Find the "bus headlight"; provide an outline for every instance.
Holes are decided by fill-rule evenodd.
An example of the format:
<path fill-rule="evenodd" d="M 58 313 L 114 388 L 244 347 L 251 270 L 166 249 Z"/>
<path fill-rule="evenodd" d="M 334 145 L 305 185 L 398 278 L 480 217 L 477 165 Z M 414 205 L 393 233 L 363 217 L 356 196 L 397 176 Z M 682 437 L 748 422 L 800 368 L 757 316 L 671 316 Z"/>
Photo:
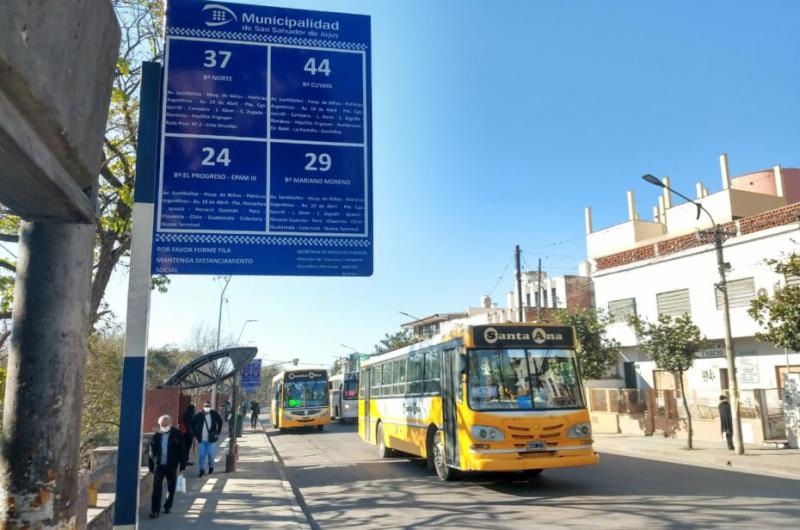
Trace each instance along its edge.
<path fill-rule="evenodd" d="M 591 424 L 588 422 L 584 422 L 573 425 L 569 428 L 567 432 L 567 438 L 585 438 L 591 436 Z"/>
<path fill-rule="evenodd" d="M 350 408 L 350 404 L 345 404 L 344 406 L 345 410 L 349 410 Z"/>
<path fill-rule="evenodd" d="M 504 441 L 504 432 L 494 427 L 477 425 L 472 427 L 471 434 L 473 439 L 483 441 Z"/>

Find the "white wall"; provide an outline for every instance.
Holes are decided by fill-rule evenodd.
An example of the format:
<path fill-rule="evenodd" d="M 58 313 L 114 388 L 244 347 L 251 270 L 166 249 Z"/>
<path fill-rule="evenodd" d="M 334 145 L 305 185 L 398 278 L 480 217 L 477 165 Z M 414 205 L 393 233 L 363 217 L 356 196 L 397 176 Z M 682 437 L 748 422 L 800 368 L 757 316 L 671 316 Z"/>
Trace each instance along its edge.
<path fill-rule="evenodd" d="M 607 311 L 609 301 L 627 298 L 636 298 L 637 314 L 651 321 L 657 319 L 656 293 L 689 288 L 692 318 L 708 339 L 721 339 L 723 335 L 723 311 L 716 309 L 715 284 L 719 281 L 715 254 L 711 244 L 700 248 L 594 273 L 594 283 L 596 306 Z M 793 225 L 780 227 L 732 239 L 725 244 L 725 259 L 732 267 L 728 274 L 729 281 L 753 276 L 756 292 L 763 287 L 771 295 L 776 284 L 784 280 L 764 261 L 769 258 L 778 258 L 791 251 L 800 251 L 800 229 Z M 747 306 L 730 309 L 733 337 L 752 337 L 757 330 L 757 326 L 747 313 Z M 637 344 L 634 336 L 627 324 L 614 324 L 609 329 L 609 335 L 628 347 Z"/>

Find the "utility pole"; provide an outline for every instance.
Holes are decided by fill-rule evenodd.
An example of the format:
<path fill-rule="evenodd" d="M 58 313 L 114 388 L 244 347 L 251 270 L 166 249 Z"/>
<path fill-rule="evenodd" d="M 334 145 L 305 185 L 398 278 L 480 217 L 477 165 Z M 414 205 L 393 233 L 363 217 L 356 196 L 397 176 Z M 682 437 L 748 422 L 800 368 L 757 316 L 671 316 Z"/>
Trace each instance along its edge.
<path fill-rule="evenodd" d="M 218 351 L 220 347 L 221 333 L 221 329 L 222 309 L 224 300 L 224 296 L 231 279 L 230 275 L 221 277 L 224 279 L 224 285 L 220 295 L 218 318 L 218 324 L 216 340 L 216 346 L 215 350 Z M 211 397 L 212 406 L 215 410 L 218 408 L 217 399 L 217 386 L 216 383 L 212 386 L 212 399 Z"/>
<path fill-rule="evenodd" d="M 541 321 L 542 301 L 542 275 L 541 258 L 539 258 L 538 261 L 537 287 L 537 301 L 536 299 L 537 307 L 537 321 Z"/>
<path fill-rule="evenodd" d="M 729 381 L 731 388 L 729 394 L 733 427 L 734 443 L 736 455 L 744 455 L 744 450 L 739 403 L 738 380 L 735 363 L 735 353 L 733 345 L 730 317 L 729 299 L 727 287 L 726 273 L 728 265 L 724 262 L 723 248 L 724 236 L 729 235 L 722 227 L 718 226 L 710 212 L 699 202 L 693 200 L 668 186 L 668 185 L 652 175 L 648 174 L 641 178 L 651 184 L 668 190 L 696 206 L 698 220 L 702 211 L 708 216 L 712 224 L 711 232 L 713 239 L 720 282 L 718 286 L 722 297 L 722 305 L 724 325 L 724 338 L 726 359 Z"/>
<path fill-rule="evenodd" d="M 521 253 L 519 245 L 515 245 L 515 257 L 516 279 L 517 300 L 518 306 L 518 322 L 525 322 L 524 315 L 524 310 L 522 302 L 523 301 L 521 284 L 522 284 L 521 280 L 522 276 L 521 272 L 520 255 Z"/>
<path fill-rule="evenodd" d="M 231 410 L 231 416 L 229 420 L 229 442 L 228 453 L 226 456 L 226 472 L 236 472 L 236 449 L 238 421 L 237 400 L 238 386 L 237 382 L 238 376 L 238 369 L 233 372 L 232 385 Z"/>
<path fill-rule="evenodd" d="M 724 230 L 715 224 L 713 230 L 714 242 L 720 282 L 718 287 L 722 296 L 722 305 L 724 320 L 724 338 L 727 366 L 731 388 L 730 395 L 735 451 L 738 455 L 744 454 L 744 450 L 739 403 L 738 378 L 736 372 L 730 317 L 729 300 L 726 277 L 727 265 L 724 260 L 723 251 L 723 244 Z"/>

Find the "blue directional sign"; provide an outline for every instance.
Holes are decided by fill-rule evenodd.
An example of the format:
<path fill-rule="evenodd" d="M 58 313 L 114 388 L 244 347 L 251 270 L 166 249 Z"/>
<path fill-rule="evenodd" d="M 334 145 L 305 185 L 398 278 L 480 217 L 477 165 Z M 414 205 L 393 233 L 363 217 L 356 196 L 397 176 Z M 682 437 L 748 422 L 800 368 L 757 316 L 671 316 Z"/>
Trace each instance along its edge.
<path fill-rule="evenodd" d="M 154 274 L 193 274 L 367 276 L 373 272 L 370 19 L 366 16 L 196 0 L 170 0 L 167 4 L 165 57 L 161 116 L 160 163 L 156 192 L 152 268 Z"/>
<path fill-rule="evenodd" d="M 250 391 L 254 390 L 260 386 L 261 382 L 260 378 L 261 372 L 261 359 L 255 359 L 244 366 L 243 366 L 240 372 L 241 374 L 241 383 L 245 390 Z"/>

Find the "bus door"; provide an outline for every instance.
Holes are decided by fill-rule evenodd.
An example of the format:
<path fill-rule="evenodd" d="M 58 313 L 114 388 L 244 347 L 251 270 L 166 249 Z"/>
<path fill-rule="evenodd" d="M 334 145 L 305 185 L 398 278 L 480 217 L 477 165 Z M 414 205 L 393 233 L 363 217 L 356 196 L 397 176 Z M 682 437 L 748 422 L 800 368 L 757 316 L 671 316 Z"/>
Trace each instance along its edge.
<path fill-rule="evenodd" d="M 458 427 L 457 420 L 456 398 L 460 381 L 459 358 L 457 347 L 442 351 L 441 380 L 441 388 L 443 423 L 445 439 L 445 462 L 449 465 L 460 467 L 460 462 L 457 431 Z"/>
<path fill-rule="evenodd" d="M 361 371 L 361 377 L 364 381 L 360 381 L 360 386 L 362 390 L 364 405 L 364 437 L 367 441 L 371 441 L 371 432 L 372 432 L 370 420 L 370 393 L 372 368 Z"/>

